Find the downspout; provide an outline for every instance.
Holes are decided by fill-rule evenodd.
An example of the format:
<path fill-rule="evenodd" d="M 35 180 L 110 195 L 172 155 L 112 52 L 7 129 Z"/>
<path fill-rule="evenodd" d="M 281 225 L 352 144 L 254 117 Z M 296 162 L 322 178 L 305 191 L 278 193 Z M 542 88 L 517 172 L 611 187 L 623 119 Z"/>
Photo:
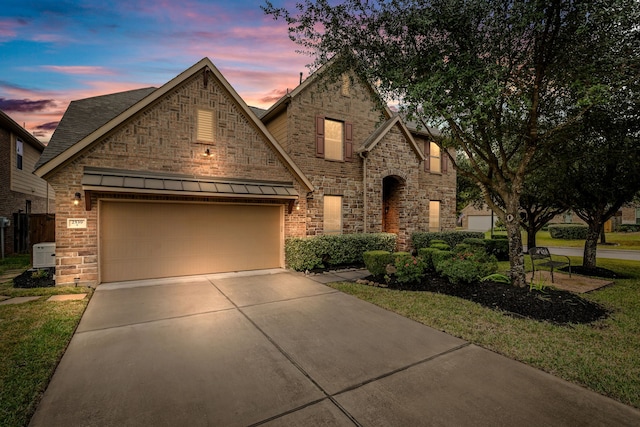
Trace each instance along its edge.
<path fill-rule="evenodd" d="M 363 233 L 367 233 L 368 226 L 367 219 L 368 208 L 367 199 L 367 152 L 360 152 L 359 154 L 363 161 L 363 229 L 364 227 Z"/>

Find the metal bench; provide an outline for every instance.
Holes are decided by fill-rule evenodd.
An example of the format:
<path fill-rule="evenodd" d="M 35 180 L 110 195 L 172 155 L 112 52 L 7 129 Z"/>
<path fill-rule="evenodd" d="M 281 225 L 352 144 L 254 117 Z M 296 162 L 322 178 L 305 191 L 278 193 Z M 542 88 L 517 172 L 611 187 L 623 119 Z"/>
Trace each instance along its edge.
<path fill-rule="evenodd" d="M 552 283 L 554 282 L 554 275 L 553 277 L 554 268 L 567 266 L 568 264 L 569 270 L 569 277 L 571 277 L 571 263 L 569 257 L 562 255 L 554 255 L 557 257 L 565 257 L 568 261 L 558 261 L 553 259 L 547 247 L 533 247 L 528 250 L 528 254 L 530 255 L 533 269 L 532 276 L 532 283 L 534 278 L 536 266 L 550 267 Z M 542 262 L 538 262 L 536 265 L 537 260 Z"/>

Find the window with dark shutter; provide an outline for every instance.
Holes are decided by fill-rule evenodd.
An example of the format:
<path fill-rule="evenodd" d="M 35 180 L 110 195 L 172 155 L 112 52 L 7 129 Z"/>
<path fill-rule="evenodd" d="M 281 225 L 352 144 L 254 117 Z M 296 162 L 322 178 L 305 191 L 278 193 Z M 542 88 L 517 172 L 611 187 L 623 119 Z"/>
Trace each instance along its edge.
<path fill-rule="evenodd" d="M 349 122 L 346 122 L 345 125 L 344 148 L 344 160 L 349 162 L 353 161 L 353 124 Z"/>
<path fill-rule="evenodd" d="M 431 171 L 430 170 L 430 142 L 425 142 L 424 145 L 424 154 L 425 158 L 424 165 L 424 170 L 427 172 Z"/>
<path fill-rule="evenodd" d="M 324 117 L 320 116 L 316 116 L 316 156 L 324 158 L 325 152 L 325 142 Z"/>

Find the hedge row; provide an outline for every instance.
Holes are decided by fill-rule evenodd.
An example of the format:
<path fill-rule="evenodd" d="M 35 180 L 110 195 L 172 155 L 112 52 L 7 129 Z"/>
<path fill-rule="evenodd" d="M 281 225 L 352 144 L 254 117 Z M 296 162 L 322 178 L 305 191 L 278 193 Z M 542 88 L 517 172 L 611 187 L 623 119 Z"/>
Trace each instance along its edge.
<path fill-rule="evenodd" d="M 548 228 L 551 238 L 557 239 L 572 240 L 582 240 L 586 239 L 588 231 L 588 227 L 586 225 L 574 224 L 552 224 Z"/>
<path fill-rule="evenodd" d="M 290 238 L 285 241 L 285 255 L 287 267 L 297 271 L 303 271 L 318 268 L 357 264 L 363 264 L 363 252 L 381 250 L 391 252 L 395 251 L 397 235 L 389 233 L 325 235 L 305 238 Z"/>
<path fill-rule="evenodd" d="M 431 240 L 441 240 L 443 241 L 452 248 L 463 241 L 468 238 L 473 238 L 484 239 L 484 232 L 457 231 L 451 231 L 447 232 L 414 232 L 411 237 L 413 246 L 416 250 L 431 247 Z"/>
<path fill-rule="evenodd" d="M 618 231 L 621 232 L 640 232 L 640 224 L 622 224 L 618 226 Z"/>

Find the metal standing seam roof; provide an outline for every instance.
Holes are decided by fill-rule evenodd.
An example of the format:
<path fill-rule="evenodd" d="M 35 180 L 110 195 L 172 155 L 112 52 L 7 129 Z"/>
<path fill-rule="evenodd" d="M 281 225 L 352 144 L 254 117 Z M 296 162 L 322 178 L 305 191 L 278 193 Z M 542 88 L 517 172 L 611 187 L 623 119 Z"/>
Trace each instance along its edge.
<path fill-rule="evenodd" d="M 154 175 L 131 171 L 122 171 L 96 170 L 86 168 L 81 182 L 84 191 L 116 192 L 123 193 L 158 194 L 189 195 L 193 196 L 240 197 L 281 199 L 297 199 L 299 195 L 292 182 L 267 182 L 247 181 L 201 178 L 176 175 Z"/>

